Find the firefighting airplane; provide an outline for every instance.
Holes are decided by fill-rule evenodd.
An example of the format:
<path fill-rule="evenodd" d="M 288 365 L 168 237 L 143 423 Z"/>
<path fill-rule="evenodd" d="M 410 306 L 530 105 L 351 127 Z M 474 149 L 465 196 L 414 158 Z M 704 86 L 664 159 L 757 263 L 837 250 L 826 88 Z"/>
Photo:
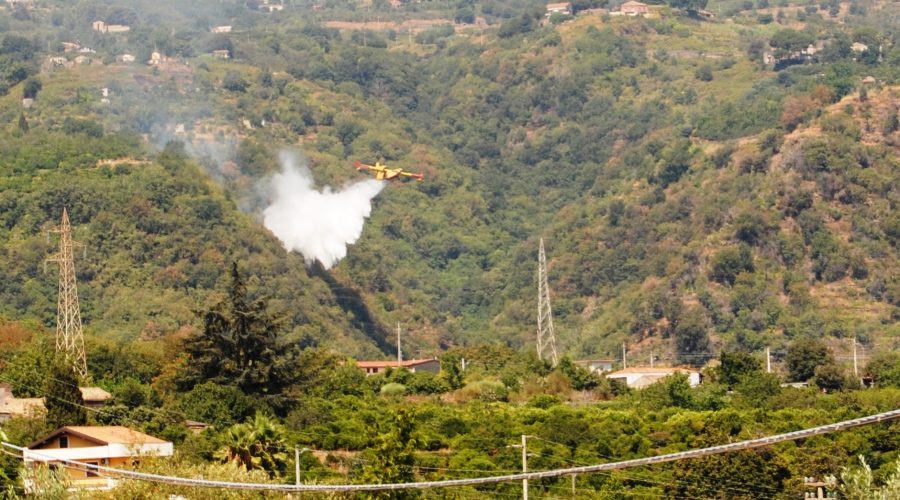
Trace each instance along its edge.
<path fill-rule="evenodd" d="M 377 162 L 373 165 L 369 165 L 356 161 L 353 166 L 358 170 L 365 169 L 374 172 L 376 180 L 402 180 L 403 177 L 413 178 L 419 181 L 424 180 L 424 174 L 407 172 L 400 168 L 390 168 Z"/>

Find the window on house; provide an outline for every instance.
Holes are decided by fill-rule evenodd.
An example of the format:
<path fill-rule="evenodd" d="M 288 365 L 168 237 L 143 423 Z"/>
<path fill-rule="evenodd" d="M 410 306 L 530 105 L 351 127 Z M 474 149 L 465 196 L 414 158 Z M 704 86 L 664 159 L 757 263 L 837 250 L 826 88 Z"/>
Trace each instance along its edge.
<path fill-rule="evenodd" d="M 61 436 L 59 439 L 59 448 L 68 448 L 68 437 L 66 436 Z"/>
<path fill-rule="evenodd" d="M 98 473 L 95 469 L 87 468 L 86 471 L 86 476 L 89 477 L 98 477 Z M 85 464 L 92 465 L 98 465 L 100 464 L 96 461 L 89 461 Z"/>

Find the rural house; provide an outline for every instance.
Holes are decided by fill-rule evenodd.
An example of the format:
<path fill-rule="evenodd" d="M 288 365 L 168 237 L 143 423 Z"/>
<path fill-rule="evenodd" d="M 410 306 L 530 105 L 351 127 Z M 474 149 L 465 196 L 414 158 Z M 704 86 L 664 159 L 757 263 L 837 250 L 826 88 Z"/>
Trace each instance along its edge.
<path fill-rule="evenodd" d="M 410 360 L 396 361 L 356 361 L 357 367 L 364 371 L 367 376 L 374 375 L 382 372 L 389 368 L 395 368 L 400 367 L 405 368 L 412 372 L 430 372 L 436 374 L 440 372 L 440 361 L 433 359 Z"/>
<path fill-rule="evenodd" d="M 624 3 L 620 7 L 620 11 L 622 15 L 635 17 L 636 16 L 646 17 L 649 13 L 649 8 L 647 4 L 641 2 L 633 1 L 629 1 Z"/>
<path fill-rule="evenodd" d="M 139 462 L 142 457 L 156 456 L 163 457 L 173 456 L 173 443 L 121 426 L 66 426 L 31 444 L 23 452 L 25 467 L 34 467 L 39 464 L 48 466 L 52 469 L 58 468 L 63 464 L 63 460 L 73 460 L 93 465 L 113 467 L 130 466 Z M 115 479 L 102 477 L 95 471 L 69 467 L 64 467 L 73 489 L 109 489 L 115 486 Z M 40 485 L 26 481 L 26 491 L 40 491 Z"/>
<path fill-rule="evenodd" d="M 700 374 L 698 371 L 686 368 L 670 367 L 632 367 L 605 374 L 608 379 L 618 380 L 624 383 L 630 388 L 644 388 L 657 382 L 666 377 L 679 373 L 683 373 L 688 375 L 689 386 L 694 387 L 700 384 Z"/>
<path fill-rule="evenodd" d="M 561 14 L 569 15 L 573 15 L 573 10 L 571 2 L 565 2 L 563 3 L 548 3 L 546 6 L 546 12 L 545 16 L 548 17 L 556 13 Z"/>

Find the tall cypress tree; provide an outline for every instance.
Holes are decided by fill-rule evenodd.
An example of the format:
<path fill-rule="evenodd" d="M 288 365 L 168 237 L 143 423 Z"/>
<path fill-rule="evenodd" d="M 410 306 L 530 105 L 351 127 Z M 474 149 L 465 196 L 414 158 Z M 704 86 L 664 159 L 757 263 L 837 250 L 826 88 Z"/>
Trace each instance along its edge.
<path fill-rule="evenodd" d="M 227 298 L 203 314 L 203 330 L 185 341 L 185 350 L 191 359 L 179 375 L 178 382 L 182 389 L 189 389 L 198 383 L 207 382 L 236 386 L 247 394 L 276 394 L 293 382 L 292 369 L 297 353 L 294 345 L 280 345 L 276 339 L 282 326 L 269 314 L 264 300 L 250 300 L 247 296 L 246 286 L 235 263 L 231 269 L 232 281 Z"/>
<path fill-rule="evenodd" d="M 51 365 L 45 391 L 45 404 L 47 411 L 47 421 L 55 428 L 70 425 L 87 425 L 87 412 L 79 386 L 79 381 L 71 365 L 59 358 Z"/>

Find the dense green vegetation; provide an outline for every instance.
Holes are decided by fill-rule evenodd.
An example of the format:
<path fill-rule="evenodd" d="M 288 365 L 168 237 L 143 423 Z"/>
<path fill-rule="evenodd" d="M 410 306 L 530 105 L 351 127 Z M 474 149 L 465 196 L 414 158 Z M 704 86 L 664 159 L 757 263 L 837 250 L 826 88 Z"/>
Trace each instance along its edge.
<path fill-rule="evenodd" d="M 48 419 L 14 420 L 3 429 L 15 442 L 27 442 L 63 421 L 128 424 L 177 442 L 177 461 L 145 464 L 162 472 L 261 481 L 293 481 L 290 452 L 295 445 L 328 453 L 303 455 L 305 479 L 335 482 L 445 478 L 517 470 L 515 444 L 522 433 L 532 436 L 535 470 L 645 456 L 800 428 L 896 407 L 900 370 L 896 348 L 900 310 L 900 183 L 897 175 L 900 9 L 893 1 L 656 1 L 649 19 L 608 15 L 620 2 L 576 1 L 576 15 L 545 18 L 543 1 L 461 2 L 287 2 L 283 11 L 264 13 L 257 2 L 36 0 L 36 7 L 2 8 L 0 18 L 0 382 L 10 383 L 17 396 L 47 396 Z M 865 455 L 879 485 L 895 469 L 897 425 L 878 426 L 768 449 L 625 473 L 577 478 L 579 495 L 710 497 L 715 487 L 735 498 L 800 495 L 802 477 L 838 473 Z M 260 180 L 277 171 L 282 149 L 301 154 L 318 186 L 339 187 L 358 177 L 352 161 L 377 161 L 426 173 L 425 182 L 390 185 L 379 194 L 359 240 L 337 266 L 327 271 L 284 249 L 258 222 L 265 203 Z M 46 235 L 66 207 L 75 227 L 77 276 L 92 380 L 115 394 L 115 405 L 84 415 L 72 404 L 73 382 L 52 357 L 57 272 L 44 266 L 57 242 Z M 678 376 L 636 393 L 582 370 L 570 359 L 618 357 L 624 341 L 631 359 L 705 367 L 706 382 L 694 390 Z M 538 360 L 533 351 L 537 241 L 547 242 L 554 315 L 563 362 L 555 370 Z M 346 358 L 384 358 L 395 349 L 392 330 L 401 323 L 407 357 L 442 356 L 441 376 L 399 371 L 367 378 Z M 534 483 L 535 495 L 565 496 L 569 480 Z M 458 495 L 515 495 L 517 485 L 501 485 Z M 120 34 L 91 30 L 97 20 L 131 27 Z M 214 425 L 200 436 L 186 432 L 185 418 Z M 850 376 L 852 345 L 861 350 L 861 377 Z M 763 373 L 762 351 L 772 351 L 775 374 Z M 866 481 L 865 467 L 848 474 L 847 484 Z M 5 456 L 2 471 L 15 479 L 15 461 Z M 786 381 L 811 383 L 808 389 L 781 388 Z M 878 388 L 859 391 L 861 378 Z M 757 491 L 744 485 L 767 478 Z M 87 50 L 65 52 L 74 41 Z"/>

